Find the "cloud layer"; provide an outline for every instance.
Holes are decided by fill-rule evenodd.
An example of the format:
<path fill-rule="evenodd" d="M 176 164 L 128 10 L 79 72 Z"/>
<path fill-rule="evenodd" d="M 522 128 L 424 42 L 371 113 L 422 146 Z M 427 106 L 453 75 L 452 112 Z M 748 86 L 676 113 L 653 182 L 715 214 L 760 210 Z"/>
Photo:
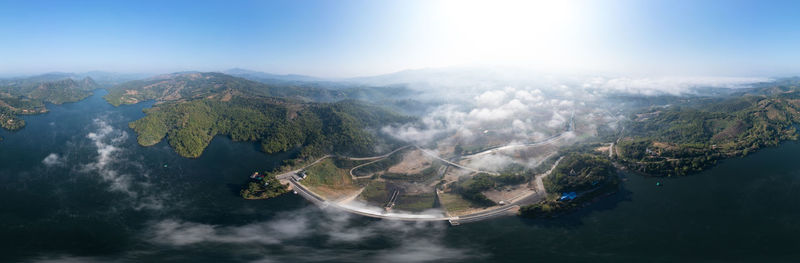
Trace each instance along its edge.
<path fill-rule="evenodd" d="M 440 261 L 455 262 L 464 260 L 481 258 L 482 254 L 472 250 L 451 247 L 444 244 L 443 237 L 446 226 L 442 223 L 406 222 L 386 220 L 377 221 L 355 216 L 334 210 L 320 210 L 315 207 L 309 207 L 299 210 L 282 213 L 269 221 L 259 222 L 236 226 L 227 226 L 190 222 L 178 219 L 166 219 L 152 222 L 145 235 L 145 239 L 154 244 L 180 249 L 186 247 L 207 244 L 221 244 L 235 245 L 245 254 L 252 253 L 259 257 L 258 262 L 284 262 L 288 260 L 363 262 L 429 262 Z M 352 249 L 362 247 L 376 239 L 385 239 L 390 244 L 386 247 L 371 249 Z M 321 247 L 310 248 L 305 246 L 309 240 L 321 240 Z M 280 249 L 282 253 L 270 254 L 256 248 L 266 248 Z"/>

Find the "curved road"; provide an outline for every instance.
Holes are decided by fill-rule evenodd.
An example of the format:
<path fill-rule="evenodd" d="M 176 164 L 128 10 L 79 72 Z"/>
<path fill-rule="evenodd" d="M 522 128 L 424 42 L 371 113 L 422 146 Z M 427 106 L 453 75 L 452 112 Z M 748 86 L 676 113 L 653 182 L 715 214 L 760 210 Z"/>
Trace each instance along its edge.
<path fill-rule="evenodd" d="M 331 207 L 347 212 L 364 216 L 375 218 L 408 221 L 448 221 L 455 226 L 462 223 L 474 222 L 508 214 L 510 210 L 519 208 L 524 203 L 528 201 L 531 197 L 546 194 L 542 183 L 542 179 L 551 173 L 561 160 L 559 158 L 548 171 L 540 175 L 536 176 L 537 188 L 537 192 L 531 192 L 522 196 L 516 197 L 508 204 L 499 206 L 464 216 L 450 217 L 443 215 L 410 214 L 392 213 L 384 213 L 368 210 L 327 201 L 322 197 L 314 193 L 301 184 L 293 177 L 289 176 L 288 180 L 295 192 L 316 205 L 324 208 Z"/>
<path fill-rule="evenodd" d="M 561 138 L 569 132 L 574 131 L 574 110 L 570 119 L 570 123 L 567 128 L 567 130 L 557 135 L 552 136 L 539 141 L 527 143 L 510 145 L 506 145 L 491 147 L 483 151 L 470 155 L 462 156 L 461 159 L 468 159 L 482 155 L 488 154 L 507 149 L 519 147 L 529 147 L 550 144 Z"/>
<path fill-rule="evenodd" d="M 542 179 L 551 173 L 561 160 L 561 158 L 556 161 L 548 171 L 535 177 L 537 190 L 512 199 L 509 204 L 499 206 L 464 216 L 453 217 L 433 215 L 417 214 L 382 213 L 336 203 L 329 202 L 306 188 L 292 176 L 307 168 L 314 165 L 327 158 L 334 156 L 351 160 L 375 160 L 375 161 L 360 165 L 355 167 L 350 170 L 350 175 L 354 178 L 358 178 L 351 172 L 356 168 L 373 163 L 389 156 L 405 148 L 412 146 L 406 145 L 383 155 L 368 157 L 353 157 L 330 155 L 326 155 L 307 165 L 302 168 L 276 175 L 277 179 L 289 182 L 296 193 L 315 204 L 321 207 L 325 207 L 332 206 L 338 209 L 351 213 L 369 217 L 385 219 L 411 221 L 448 221 L 453 225 L 477 221 L 507 214 L 510 210 L 519 208 L 521 203 L 525 202 L 532 197 L 546 194 L 546 190 L 544 189 Z M 574 111 L 567 131 L 558 135 L 548 138 L 542 141 L 527 144 L 517 145 L 510 145 L 497 147 L 475 154 L 463 157 L 464 158 L 470 158 L 479 155 L 486 154 L 509 147 L 530 146 L 540 145 L 550 143 L 561 138 L 568 132 L 574 131 Z M 426 150 L 417 145 L 413 145 L 415 147 L 424 153 L 430 156 L 446 163 L 452 166 L 475 172 L 499 175 L 498 173 L 494 172 L 483 171 L 458 164 L 442 158 L 437 155 Z"/>
<path fill-rule="evenodd" d="M 495 175 L 499 175 L 499 173 L 487 171 L 484 171 L 464 166 L 450 161 L 442 158 L 435 154 L 428 151 L 428 150 L 424 149 L 417 145 L 414 145 L 415 147 L 427 155 L 444 162 L 452 166 L 479 173 L 485 173 Z"/>

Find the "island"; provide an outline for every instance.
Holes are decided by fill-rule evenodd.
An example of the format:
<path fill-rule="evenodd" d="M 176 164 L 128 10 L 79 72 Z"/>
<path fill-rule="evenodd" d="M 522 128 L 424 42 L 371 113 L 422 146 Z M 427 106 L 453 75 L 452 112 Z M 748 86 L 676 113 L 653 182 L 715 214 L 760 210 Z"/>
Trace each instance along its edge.
<path fill-rule="evenodd" d="M 289 192 L 288 185 L 280 183 L 275 176 L 267 173 L 254 172 L 250 177 L 250 181 L 245 188 L 240 191 L 241 196 L 246 199 L 254 200 L 259 199 L 266 199 L 278 196 L 285 193 Z"/>

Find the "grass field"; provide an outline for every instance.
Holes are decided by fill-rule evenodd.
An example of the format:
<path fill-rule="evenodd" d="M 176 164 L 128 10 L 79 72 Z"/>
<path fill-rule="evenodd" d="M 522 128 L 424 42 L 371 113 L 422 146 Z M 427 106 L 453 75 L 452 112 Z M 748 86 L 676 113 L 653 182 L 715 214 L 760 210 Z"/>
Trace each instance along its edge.
<path fill-rule="evenodd" d="M 480 209 L 485 207 L 473 203 L 463 198 L 459 194 L 451 193 L 441 193 L 439 196 L 441 205 L 449 215 L 454 216 L 461 215 L 473 209 Z"/>
<path fill-rule="evenodd" d="M 434 208 L 435 199 L 435 195 L 433 192 L 420 194 L 410 195 L 403 194 L 398 197 L 395 203 L 394 209 L 407 211 L 414 212 L 419 212 L 430 209 Z"/>
<path fill-rule="evenodd" d="M 369 160 L 350 160 L 345 158 L 333 157 L 332 156 L 333 163 L 338 167 L 342 169 L 347 169 L 347 170 L 351 169 L 356 166 L 369 162 L 371 161 Z"/>
<path fill-rule="evenodd" d="M 335 162 L 329 158 L 322 161 L 307 169 L 306 171 L 308 176 L 301 182 L 305 185 L 310 186 L 325 186 L 333 188 L 344 187 L 349 187 L 353 185 L 352 179 L 349 174 L 347 169 L 343 169 L 335 165 Z"/>
<path fill-rule="evenodd" d="M 388 200 L 388 193 L 386 183 L 381 181 L 371 181 L 366 187 L 359 197 L 361 199 L 371 205 L 380 206 L 384 206 Z"/>
<path fill-rule="evenodd" d="M 357 169 L 353 171 L 356 176 L 365 176 L 370 175 L 377 172 L 383 171 L 394 165 L 400 163 L 403 159 L 404 154 L 409 150 L 405 149 L 395 153 L 388 157 L 364 166 Z"/>

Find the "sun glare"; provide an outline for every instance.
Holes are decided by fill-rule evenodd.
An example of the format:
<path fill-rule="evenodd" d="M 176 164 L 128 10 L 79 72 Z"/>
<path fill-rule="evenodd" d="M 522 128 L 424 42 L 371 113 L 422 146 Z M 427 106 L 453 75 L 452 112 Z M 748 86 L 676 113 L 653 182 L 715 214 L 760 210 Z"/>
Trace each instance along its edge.
<path fill-rule="evenodd" d="M 446 33 L 442 40 L 451 47 L 452 60 L 462 63 L 511 63 L 558 64 L 559 60 L 563 60 L 571 46 L 575 45 L 575 37 L 579 35 L 576 24 L 579 18 L 578 9 L 569 1 L 447 1 L 440 6 L 441 19 Z"/>

